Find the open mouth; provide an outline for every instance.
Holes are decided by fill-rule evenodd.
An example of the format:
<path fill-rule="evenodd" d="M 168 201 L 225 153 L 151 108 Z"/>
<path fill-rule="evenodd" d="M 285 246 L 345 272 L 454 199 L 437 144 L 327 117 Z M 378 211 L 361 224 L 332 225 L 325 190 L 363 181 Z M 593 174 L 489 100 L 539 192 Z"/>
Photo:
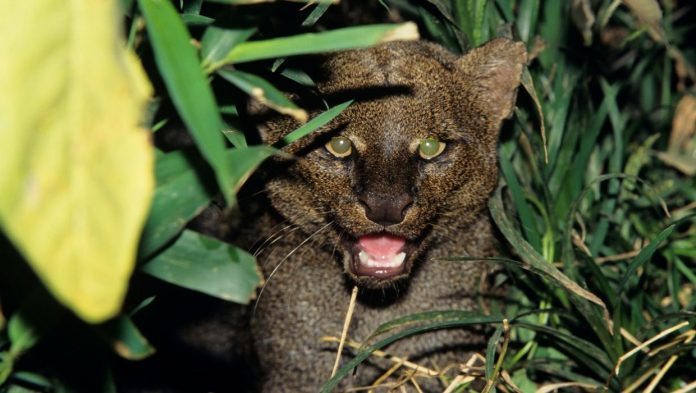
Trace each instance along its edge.
<path fill-rule="evenodd" d="M 360 236 L 352 247 L 351 254 L 352 258 L 351 269 L 356 276 L 369 277 L 380 279 L 389 279 L 406 273 L 406 264 L 408 257 L 410 246 L 407 240 L 403 237 L 382 232 Z"/>

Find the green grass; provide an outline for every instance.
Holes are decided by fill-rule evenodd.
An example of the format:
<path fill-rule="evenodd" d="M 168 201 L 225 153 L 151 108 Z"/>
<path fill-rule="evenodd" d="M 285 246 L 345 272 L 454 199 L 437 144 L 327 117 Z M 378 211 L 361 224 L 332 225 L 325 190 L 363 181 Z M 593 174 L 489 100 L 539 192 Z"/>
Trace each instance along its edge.
<path fill-rule="evenodd" d="M 515 116 L 505 124 L 500 143 L 501 186 L 490 201 L 491 214 L 501 233 L 506 256 L 490 260 L 505 269 L 496 282 L 507 287 L 506 301 L 490 305 L 490 316 L 452 310 L 408 316 L 380 327 L 369 347 L 348 364 L 325 387 L 326 392 L 372 351 L 406 336 L 434 329 L 483 323 L 493 327 L 481 376 L 490 391 L 531 391 L 552 383 L 570 383 L 588 390 L 673 391 L 696 381 L 695 313 L 696 261 L 696 230 L 693 215 L 696 210 L 696 138 L 693 133 L 696 50 L 688 39 L 694 28 L 687 22 L 694 12 L 686 2 L 662 2 L 660 15 L 649 0 L 626 2 L 648 6 L 631 8 L 610 0 L 585 1 L 595 18 L 594 24 L 568 1 L 510 0 L 386 0 L 382 3 L 418 25 L 421 35 L 460 53 L 493 37 L 507 35 L 525 42 L 532 56 L 521 87 Z M 188 288 L 244 303 L 258 282 L 250 257 L 237 248 L 183 229 L 218 193 L 225 196 L 229 207 L 235 203 L 235 193 L 260 163 L 275 151 L 269 147 L 247 146 L 247 138 L 239 129 L 237 102 L 248 94 L 261 94 L 269 107 L 302 119 L 303 113 L 262 76 L 270 73 L 311 84 L 302 70 L 285 67 L 284 57 L 368 46 L 401 25 L 333 26 L 325 14 L 328 4 L 321 2 L 301 11 L 301 3 L 238 5 L 236 1 L 201 1 L 123 0 L 127 44 L 138 53 L 157 89 L 148 125 L 152 130 L 181 118 L 197 148 L 157 154 L 157 186 L 152 209 L 141 240 L 138 262 L 148 273 Z M 3 289 L 3 301 L 12 307 L 0 311 L 0 393 L 29 389 L 74 391 L 51 366 L 36 368 L 32 362 L 21 363 L 55 326 L 68 325 L 86 334 L 76 344 L 91 345 L 93 336 L 105 344 L 89 350 L 101 357 L 112 351 L 130 360 L 147 356 L 153 349 L 129 318 L 152 301 L 133 293 L 121 316 L 99 327 L 77 322 L 43 292 L 25 289 L 41 287 L 3 237 L 0 250 L 7 265 L 3 273 L 23 284 Z M 235 261 L 246 264 L 237 279 L 207 275 L 194 265 L 180 269 L 189 254 L 225 270 Z M 314 130 L 344 110 L 350 102 L 330 109 L 286 137 L 288 144 Z M 94 377 L 106 392 L 114 385 L 105 369 Z M 637 344 L 658 336 L 648 349 L 627 355 Z M 268 22 L 279 15 L 286 19 L 283 28 Z M 464 384 L 457 391 L 473 391 L 472 385 Z M 261 60 L 249 68 L 237 64 Z M 657 335 L 678 325 L 675 331 Z"/>

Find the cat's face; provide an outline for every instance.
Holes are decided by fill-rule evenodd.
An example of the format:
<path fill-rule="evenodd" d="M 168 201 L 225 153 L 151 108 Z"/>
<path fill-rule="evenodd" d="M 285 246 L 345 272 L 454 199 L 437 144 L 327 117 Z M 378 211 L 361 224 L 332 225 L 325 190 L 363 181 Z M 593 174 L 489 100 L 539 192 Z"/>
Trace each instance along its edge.
<path fill-rule="evenodd" d="M 301 142 L 286 148 L 298 158 L 286 162 L 287 170 L 270 180 L 267 186 L 272 203 L 289 221 L 303 228 L 308 235 L 315 233 L 329 247 L 335 248 L 347 274 L 359 284 L 375 288 L 383 287 L 408 276 L 416 260 L 429 247 L 436 247 L 439 239 L 454 237 L 480 214 L 497 182 L 496 143 L 501 121 L 510 114 L 525 57 L 524 46 L 507 40 L 497 40 L 462 57 L 455 56 L 434 45 L 418 42 L 385 44 L 373 49 L 347 52 L 332 56 L 322 66 L 323 72 L 317 78 L 318 88 L 327 100 L 355 99 L 354 103 L 332 122 Z M 272 142 L 291 130 L 287 122 L 279 121 L 265 128 L 266 139 Z"/>

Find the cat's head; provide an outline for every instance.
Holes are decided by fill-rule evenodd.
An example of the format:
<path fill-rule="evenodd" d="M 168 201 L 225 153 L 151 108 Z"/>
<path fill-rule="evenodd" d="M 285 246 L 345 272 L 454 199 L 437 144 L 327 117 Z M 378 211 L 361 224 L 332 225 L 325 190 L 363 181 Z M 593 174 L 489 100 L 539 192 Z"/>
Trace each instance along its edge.
<path fill-rule="evenodd" d="M 452 229 L 466 228 L 480 214 L 497 182 L 497 140 L 501 122 L 511 114 L 526 55 L 523 44 L 505 39 L 497 39 L 462 56 L 456 56 L 436 45 L 423 42 L 391 42 L 368 49 L 343 52 L 325 58 L 314 77 L 322 97 L 332 105 L 351 98 L 355 101 L 340 116 L 310 136 L 285 148 L 294 158 L 283 162 L 282 169 L 267 182 L 271 202 L 279 212 L 309 235 L 315 232 L 341 258 L 346 273 L 360 285 L 378 289 L 408 276 L 416 260 L 429 247 L 435 246 L 445 231 L 452 237 Z M 290 119 L 277 119 L 262 126 L 261 131 L 266 142 L 276 142 L 297 126 Z"/>

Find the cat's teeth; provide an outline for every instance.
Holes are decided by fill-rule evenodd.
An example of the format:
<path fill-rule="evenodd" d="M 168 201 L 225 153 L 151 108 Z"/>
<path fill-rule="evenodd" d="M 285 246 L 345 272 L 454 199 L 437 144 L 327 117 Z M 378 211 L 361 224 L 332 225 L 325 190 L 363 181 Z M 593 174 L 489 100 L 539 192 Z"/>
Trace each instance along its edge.
<path fill-rule="evenodd" d="M 358 255 L 360 261 L 362 265 L 367 265 L 369 260 L 369 255 L 364 251 L 360 251 Z"/>
<path fill-rule="evenodd" d="M 361 264 L 368 267 L 387 268 L 397 267 L 401 265 L 404 261 L 406 256 L 405 252 L 401 252 L 395 255 L 389 260 L 375 260 L 371 258 L 365 251 L 361 251 L 358 255 Z"/>
<path fill-rule="evenodd" d="M 406 253 L 404 252 L 399 252 L 392 260 L 392 264 L 396 265 L 394 266 L 398 266 L 400 265 L 404 262 L 406 255 Z"/>

